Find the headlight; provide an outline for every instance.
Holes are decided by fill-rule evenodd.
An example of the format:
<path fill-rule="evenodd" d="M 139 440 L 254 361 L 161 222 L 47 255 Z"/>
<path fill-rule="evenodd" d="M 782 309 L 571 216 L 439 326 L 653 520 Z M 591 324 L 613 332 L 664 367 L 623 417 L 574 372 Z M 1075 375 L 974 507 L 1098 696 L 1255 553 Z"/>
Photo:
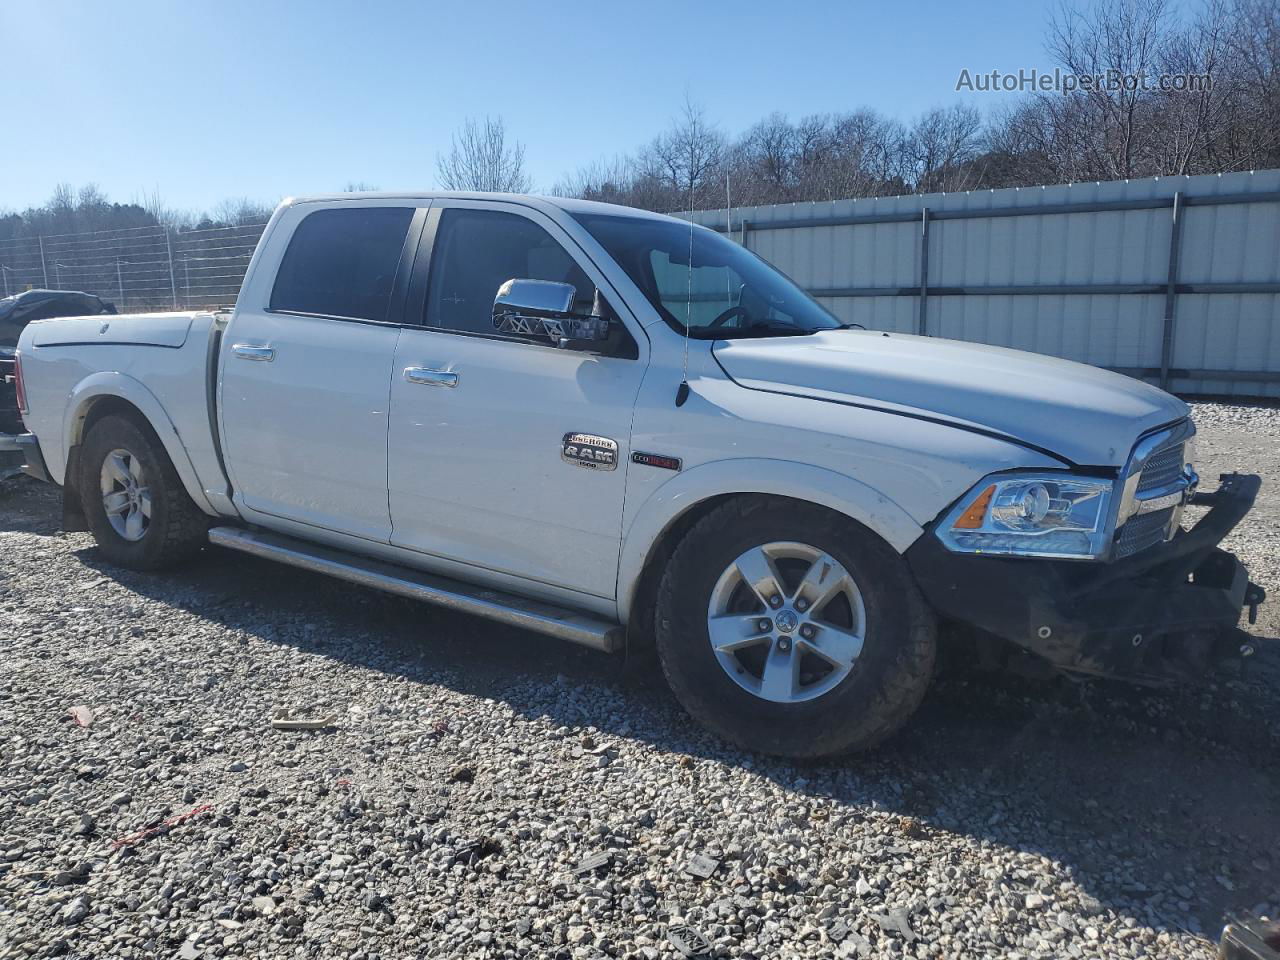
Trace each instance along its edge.
<path fill-rule="evenodd" d="M 1049 473 L 1039 474 L 992 475 L 978 484 L 947 514 L 936 533 L 949 550 L 965 553 L 1075 559 L 1099 559 L 1107 554 L 1114 483 L 1110 479 Z"/>

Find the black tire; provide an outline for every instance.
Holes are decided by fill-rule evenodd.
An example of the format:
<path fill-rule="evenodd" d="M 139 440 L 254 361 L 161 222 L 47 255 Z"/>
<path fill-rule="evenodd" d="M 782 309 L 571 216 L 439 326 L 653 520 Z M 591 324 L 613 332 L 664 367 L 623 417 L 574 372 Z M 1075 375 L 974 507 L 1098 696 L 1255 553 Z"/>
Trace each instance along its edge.
<path fill-rule="evenodd" d="M 727 740 L 753 751 L 799 759 L 832 757 L 871 748 L 898 730 L 917 708 L 932 678 L 936 651 L 936 622 L 900 555 L 865 526 L 822 507 L 787 499 L 754 496 L 737 498 L 714 509 L 691 528 L 676 549 L 658 586 L 656 636 L 662 668 L 678 701 L 697 720 Z M 849 572 L 859 588 L 865 610 L 865 641 L 845 679 L 815 699 L 786 703 L 769 701 L 744 689 L 727 674 L 711 647 L 707 623 L 708 605 L 720 576 L 745 550 L 778 541 L 800 541 L 827 552 Z"/>
<path fill-rule="evenodd" d="M 208 518 L 191 500 L 160 441 L 149 426 L 122 415 L 108 415 L 92 425 L 81 446 L 79 488 L 85 518 L 103 556 L 112 563 L 134 570 L 154 571 L 171 567 L 190 557 L 207 541 Z M 151 515 L 145 531 L 139 540 L 129 540 L 119 534 L 108 519 L 103 502 L 100 477 L 104 461 L 115 450 L 123 450 L 139 460 L 150 495 Z"/>

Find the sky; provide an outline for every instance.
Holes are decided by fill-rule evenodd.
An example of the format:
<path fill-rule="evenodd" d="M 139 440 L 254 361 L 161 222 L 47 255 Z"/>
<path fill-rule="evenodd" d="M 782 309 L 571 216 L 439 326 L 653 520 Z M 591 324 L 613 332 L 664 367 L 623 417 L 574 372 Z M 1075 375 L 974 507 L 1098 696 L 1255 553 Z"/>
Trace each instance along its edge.
<path fill-rule="evenodd" d="M 725 134 L 734 135 L 775 110 L 792 117 L 870 107 L 906 121 L 933 106 L 967 101 L 985 111 L 1012 102 L 1012 93 L 956 93 L 961 68 L 975 72 L 1051 66 L 1043 46 L 1052 0 L 869 2 L 648 1 L 636 3 L 475 0 L 449 3 L 207 0 L 0 0 L 0 41 L 5 67 L 0 96 L 9 124 L 0 134 L 0 211 L 44 203 L 59 183 L 96 184 L 113 200 L 129 202 L 156 193 L 172 208 L 204 212 L 227 198 L 245 197 L 270 204 L 284 196 L 336 191 L 355 181 L 390 190 L 438 187 L 435 160 L 467 117 L 498 116 L 526 149 L 526 167 L 539 191 L 592 161 L 634 151 L 670 124 L 688 96 Z"/>

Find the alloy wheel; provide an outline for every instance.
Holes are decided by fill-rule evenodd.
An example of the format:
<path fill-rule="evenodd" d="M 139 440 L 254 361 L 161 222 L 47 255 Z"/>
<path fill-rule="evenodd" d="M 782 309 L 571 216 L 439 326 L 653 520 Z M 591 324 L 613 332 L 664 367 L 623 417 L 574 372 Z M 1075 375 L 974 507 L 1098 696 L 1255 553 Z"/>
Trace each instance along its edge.
<path fill-rule="evenodd" d="M 757 697 L 779 704 L 811 700 L 833 690 L 850 672 L 864 645 L 866 617 L 862 595 L 849 571 L 828 553 L 804 542 L 771 542 L 746 551 L 724 570 L 713 589 L 708 606 L 707 621 L 709 640 L 720 665 L 734 682 Z"/>
<path fill-rule="evenodd" d="M 138 457 L 123 449 L 115 449 L 104 459 L 100 473 L 100 487 L 105 515 L 116 534 L 127 541 L 136 542 L 144 537 L 150 524 L 152 512 L 152 500 L 142 464 Z"/>

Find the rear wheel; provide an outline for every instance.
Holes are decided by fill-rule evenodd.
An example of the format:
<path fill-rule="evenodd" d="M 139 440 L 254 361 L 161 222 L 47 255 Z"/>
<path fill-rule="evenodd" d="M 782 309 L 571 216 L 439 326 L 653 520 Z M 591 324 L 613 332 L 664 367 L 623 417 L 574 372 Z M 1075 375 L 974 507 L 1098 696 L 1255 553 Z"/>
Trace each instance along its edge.
<path fill-rule="evenodd" d="M 209 520 L 192 502 L 158 438 L 151 429 L 123 416 L 110 414 L 93 425 L 81 446 L 79 489 L 85 518 L 102 553 L 113 563 L 140 571 L 160 569 L 185 559 L 205 542 Z"/>
<path fill-rule="evenodd" d="M 798 758 L 819 758 L 868 748 L 896 731 L 917 707 L 932 676 L 935 653 L 935 623 L 900 556 L 880 538 L 853 520 L 811 504 L 775 498 L 745 497 L 717 507 L 692 528 L 674 552 L 658 591 L 657 642 L 664 670 L 677 698 L 694 717 L 733 743 L 758 751 Z"/>

